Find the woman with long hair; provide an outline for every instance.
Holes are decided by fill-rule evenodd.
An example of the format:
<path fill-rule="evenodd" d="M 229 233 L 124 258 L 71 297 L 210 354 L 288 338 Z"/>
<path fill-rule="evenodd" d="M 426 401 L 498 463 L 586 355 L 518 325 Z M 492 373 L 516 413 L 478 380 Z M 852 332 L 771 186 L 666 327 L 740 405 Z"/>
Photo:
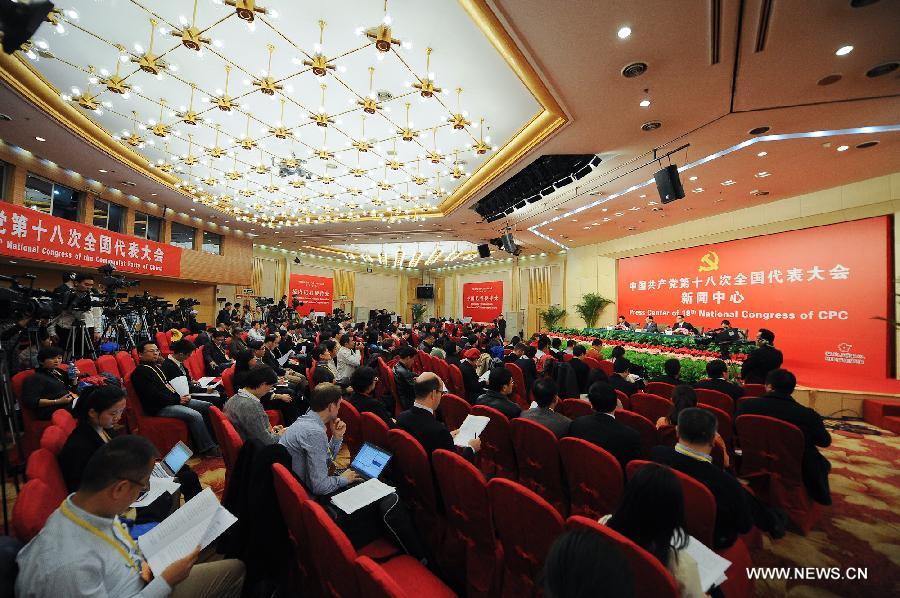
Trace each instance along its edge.
<path fill-rule="evenodd" d="M 699 598 L 705 595 L 700 583 L 699 571 L 696 561 L 684 551 L 690 539 L 685 529 L 684 500 L 680 482 L 674 473 L 667 467 L 656 464 L 649 464 L 640 468 L 627 484 L 619 508 L 613 515 L 604 517 L 601 522 L 633 541 L 655 557 L 671 573 L 679 586 L 680 594 L 683 598 Z"/>

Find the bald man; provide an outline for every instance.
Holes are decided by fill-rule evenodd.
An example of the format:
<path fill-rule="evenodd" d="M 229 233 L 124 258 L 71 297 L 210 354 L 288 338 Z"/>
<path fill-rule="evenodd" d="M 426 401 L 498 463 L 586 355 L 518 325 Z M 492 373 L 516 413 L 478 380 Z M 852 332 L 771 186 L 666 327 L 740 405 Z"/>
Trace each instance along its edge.
<path fill-rule="evenodd" d="M 410 434 L 422 445 L 429 457 L 434 450 L 441 449 L 456 451 L 453 439 L 459 430 L 449 431 L 446 425 L 436 419 L 435 415 L 439 407 L 444 390 L 444 385 L 441 379 L 435 374 L 431 372 L 424 372 L 416 378 L 414 384 L 415 400 L 411 408 L 401 413 L 397 419 L 398 426 Z M 481 440 L 475 437 L 461 453 L 463 457 L 470 461 L 474 460 L 475 454 L 481 447 Z"/>

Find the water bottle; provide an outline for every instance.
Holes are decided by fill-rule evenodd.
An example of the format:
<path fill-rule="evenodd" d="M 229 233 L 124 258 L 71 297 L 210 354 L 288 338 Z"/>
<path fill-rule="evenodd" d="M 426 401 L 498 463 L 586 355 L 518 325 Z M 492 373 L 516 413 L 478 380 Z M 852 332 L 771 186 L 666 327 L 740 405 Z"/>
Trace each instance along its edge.
<path fill-rule="evenodd" d="M 73 359 L 68 362 L 68 369 L 67 371 L 70 383 L 74 383 L 77 379 L 78 374 L 77 373 L 75 365 L 75 361 Z"/>

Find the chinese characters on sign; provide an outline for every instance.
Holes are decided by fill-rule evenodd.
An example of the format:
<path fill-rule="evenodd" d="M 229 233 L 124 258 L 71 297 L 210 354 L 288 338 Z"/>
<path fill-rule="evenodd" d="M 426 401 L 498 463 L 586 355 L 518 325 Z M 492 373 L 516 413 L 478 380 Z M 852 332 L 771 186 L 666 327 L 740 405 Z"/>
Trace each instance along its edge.
<path fill-rule="evenodd" d="M 120 271 L 125 272 L 176 277 L 180 275 L 181 248 L 142 239 L 59 218 L 34 210 L 0 201 L 0 254 L 34 260 L 92 268 L 111 263 Z"/>
<path fill-rule="evenodd" d="M 311 311 L 328 313 L 332 312 L 333 278 L 301 274 L 290 274 L 290 288 L 289 293 L 292 299 L 298 299 L 304 305 L 297 307 L 297 312 L 302 315 L 308 315 Z"/>
<path fill-rule="evenodd" d="M 474 322 L 491 322 L 502 313 L 503 299 L 503 281 L 491 281 L 489 282 L 463 283 L 463 317 L 471 317 Z"/>

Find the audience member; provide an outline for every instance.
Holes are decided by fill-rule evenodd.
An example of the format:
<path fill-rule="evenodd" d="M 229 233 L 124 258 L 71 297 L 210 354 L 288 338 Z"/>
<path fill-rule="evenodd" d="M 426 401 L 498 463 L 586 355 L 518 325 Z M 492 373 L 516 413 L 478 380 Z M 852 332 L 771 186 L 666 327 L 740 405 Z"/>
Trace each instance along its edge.
<path fill-rule="evenodd" d="M 656 377 L 650 380 L 650 382 L 660 382 L 676 386 L 684 384 L 684 382 L 679 379 L 681 364 L 680 360 L 675 358 L 671 358 L 666 360 L 663 364 L 664 375 Z"/>
<path fill-rule="evenodd" d="M 350 388 L 352 392 L 346 400 L 361 414 L 367 412 L 373 413 L 383 420 L 389 428 L 395 427 L 396 423 L 384 402 L 375 397 L 375 391 L 378 381 L 377 373 L 372 367 L 361 366 L 356 368 L 350 378 Z"/>
<path fill-rule="evenodd" d="M 609 379 L 609 385 L 629 396 L 642 389 L 643 385 L 638 383 L 629 381 L 631 365 L 631 361 L 623 357 L 616 360 L 613 365 L 614 373 Z"/>
<path fill-rule="evenodd" d="M 224 412 L 244 442 L 251 439 L 264 445 L 275 444 L 284 433 L 284 427 L 280 425 L 272 427 L 260 400 L 272 391 L 279 379 L 276 374 L 269 366 L 257 366 L 249 371 L 242 381 L 242 386 L 236 389 L 236 393 L 224 404 Z"/>
<path fill-rule="evenodd" d="M 337 351 L 337 363 L 335 376 L 338 381 L 347 384 L 356 368 L 360 366 L 361 362 L 361 350 L 362 344 L 358 342 L 352 332 L 347 332 L 340 337 L 340 345 Z"/>
<path fill-rule="evenodd" d="M 414 401 L 415 397 L 414 387 L 415 375 L 412 369 L 417 353 L 416 349 L 409 346 L 405 346 L 400 349 L 397 356 L 398 360 L 393 369 L 395 385 L 400 403 L 402 409 L 409 409 Z"/>
<path fill-rule="evenodd" d="M 699 381 L 693 386 L 697 389 L 706 389 L 715 390 L 730 396 L 735 403 L 740 397 L 744 395 L 744 389 L 738 385 L 728 382 L 725 378 L 727 371 L 727 365 L 723 360 L 715 359 L 708 362 L 706 366 L 706 371 L 708 378 Z"/>
<path fill-rule="evenodd" d="M 58 409 L 71 410 L 72 401 L 78 398 L 78 387 L 77 368 L 74 377 L 60 368 L 64 352 L 58 346 L 43 347 L 38 351 L 37 358 L 40 367 L 34 369 L 34 374 L 25 379 L 22 389 L 22 401 L 24 405 L 32 410 L 36 418 L 40 420 L 50 420 L 52 413 Z"/>
<path fill-rule="evenodd" d="M 470 404 L 474 404 L 483 391 L 482 384 L 479 379 L 479 375 L 477 372 L 477 363 L 482 353 L 476 348 L 469 348 L 462 353 L 463 359 L 459 367 L 462 374 L 463 382 L 465 393 L 465 398 Z"/>
<path fill-rule="evenodd" d="M 546 598 L 595 598 L 601 595 L 605 598 L 634 598 L 633 581 L 630 564 L 620 549 L 611 541 L 606 539 L 598 532 L 587 529 L 574 529 L 561 534 L 551 546 L 545 560 L 543 572 L 543 590 Z"/>
<path fill-rule="evenodd" d="M 588 398 L 596 413 L 580 417 L 574 420 L 570 426 L 569 435 L 592 443 L 607 451 L 617 459 L 624 470 L 628 462 L 641 457 L 641 449 L 640 436 L 638 432 L 616 420 L 615 413 L 618 403 L 617 396 L 614 389 L 608 383 L 596 382 L 588 389 Z"/>
<path fill-rule="evenodd" d="M 525 387 L 522 392 L 527 392 L 533 385 L 538 376 L 535 357 L 537 351 L 536 348 L 521 343 L 516 347 L 520 347 L 522 353 L 514 363 L 522 370 Z"/>
<path fill-rule="evenodd" d="M 756 339 L 756 349 L 752 350 L 742 364 L 741 375 L 744 384 L 764 384 L 769 372 L 781 368 L 783 361 L 783 356 L 780 350 L 774 347 L 775 334 L 770 330 L 763 328 L 758 331 Z"/>
<path fill-rule="evenodd" d="M 602 350 L 602 342 L 599 338 L 594 338 L 591 343 L 591 347 L 586 353 L 586 357 L 589 357 L 599 362 L 603 361 Z"/>
<path fill-rule="evenodd" d="M 511 398 L 514 390 L 514 383 L 511 372 L 503 367 L 497 367 L 490 370 L 488 377 L 488 390 L 480 395 L 475 404 L 493 408 L 497 410 L 510 419 L 518 417 L 522 410 Z"/>
<path fill-rule="evenodd" d="M 572 353 L 573 357 L 568 361 L 569 366 L 573 369 L 579 386 L 579 393 L 583 393 L 587 392 L 588 384 L 588 378 L 590 374 L 590 368 L 582 359 L 586 353 L 586 349 L 582 344 L 577 344 L 572 349 Z"/>
<path fill-rule="evenodd" d="M 425 372 L 415 379 L 415 401 L 411 408 L 403 412 L 398 416 L 397 423 L 399 427 L 407 432 L 419 442 L 429 456 L 437 449 L 456 451 L 453 439 L 459 430 L 449 431 L 444 423 L 435 418 L 442 396 L 443 382 L 435 373 Z M 469 442 L 467 447 L 462 451 L 462 455 L 470 461 L 474 460 L 474 456 L 481 448 L 481 439 L 475 438 Z"/>
<path fill-rule="evenodd" d="M 222 330 L 216 329 L 210 333 L 212 342 L 206 344 L 203 348 L 203 355 L 207 375 L 212 376 L 220 376 L 222 372 L 233 364 L 232 360 L 227 357 L 225 346 L 225 334 Z"/>
<path fill-rule="evenodd" d="M 674 387 L 671 398 L 673 406 L 668 415 L 659 418 L 655 424 L 657 429 L 659 429 L 666 425 L 677 426 L 678 418 L 681 412 L 688 408 L 697 407 L 698 403 L 697 397 L 694 390 L 690 385 L 682 384 Z M 722 465 L 727 468 L 730 464 L 730 457 L 722 436 L 717 431 L 713 443 L 714 449 L 718 450 L 723 456 L 723 461 Z"/>
<path fill-rule="evenodd" d="M 562 438 L 568 434 L 571 423 L 570 419 L 556 412 L 557 407 L 560 401 L 555 382 L 545 378 L 536 381 L 532 389 L 532 393 L 536 406 L 522 412 L 520 417 L 541 424 L 555 434 L 557 438 Z"/>

